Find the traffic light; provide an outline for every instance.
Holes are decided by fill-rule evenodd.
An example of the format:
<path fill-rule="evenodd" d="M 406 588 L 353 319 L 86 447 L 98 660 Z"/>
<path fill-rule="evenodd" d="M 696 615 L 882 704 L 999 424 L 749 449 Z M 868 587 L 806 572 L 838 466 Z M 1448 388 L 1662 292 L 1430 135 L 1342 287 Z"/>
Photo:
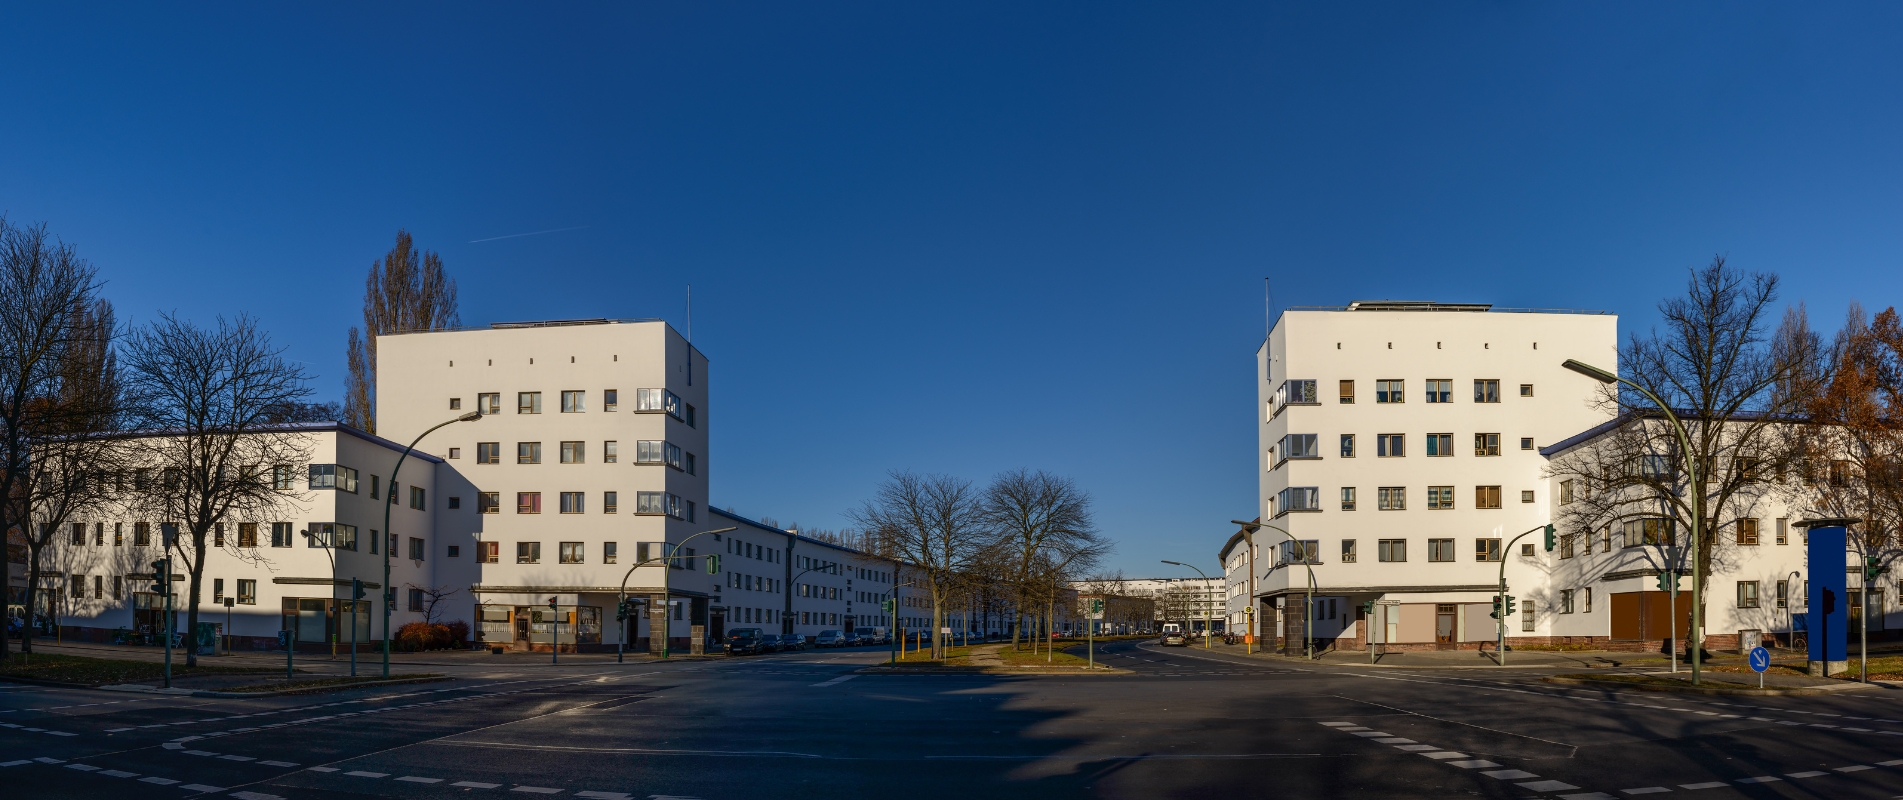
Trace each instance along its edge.
<path fill-rule="evenodd" d="M 1373 601 L 1367 601 L 1361 604 L 1361 609 L 1364 615 L 1372 616 L 1375 604 Z"/>
<path fill-rule="evenodd" d="M 548 606 L 552 611 L 557 609 L 557 597 L 549 597 L 547 603 Z"/>
<path fill-rule="evenodd" d="M 720 554 L 713 554 L 706 557 L 706 568 L 708 574 L 718 574 L 720 571 Z"/>
<path fill-rule="evenodd" d="M 1490 616 L 1492 618 L 1498 619 L 1502 618 L 1502 601 L 1500 597 L 1496 596 L 1493 600 Z"/>
<path fill-rule="evenodd" d="M 352 597 L 353 601 L 360 600 L 364 598 L 367 593 L 362 580 L 358 579 L 352 579 Z"/>
<path fill-rule="evenodd" d="M 1882 570 L 1879 557 L 1874 556 L 1865 556 L 1864 577 L 1866 582 L 1875 580 Z"/>
<path fill-rule="evenodd" d="M 624 599 L 617 602 L 616 622 L 625 622 L 629 615 L 629 608 L 628 610 L 629 601 Z"/>
<path fill-rule="evenodd" d="M 882 612 L 889 614 L 894 611 L 895 601 L 890 599 L 881 601 L 880 607 Z"/>
<path fill-rule="evenodd" d="M 1513 615 L 1517 610 L 1514 596 L 1509 595 L 1505 597 L 1505 615 Z"/>
<path fill-rule="evenodd" d="M 1670 592 L 1674 597 L 1679 593 L 1678 582 L 1679 574 L 1672 571 L 1661 571 L 1657 577 L 1657 585 L 1660 591 L 1665 591 Z"/>
<path fill-rule="evenodd" d="M 1556 531 L 1555 526 L 1551 524 L 1547 524 L 1544 529 L 1544 549 L 1548 552 L 1555 550 L 1557 543 Z"/>
<path fill-rule="evenodd" d="M 170 594 L 170 569 L 169 559 L 159 559 L 152 563 L 154 584 L 152 590 L 156 593 L 162 595 Z"/>

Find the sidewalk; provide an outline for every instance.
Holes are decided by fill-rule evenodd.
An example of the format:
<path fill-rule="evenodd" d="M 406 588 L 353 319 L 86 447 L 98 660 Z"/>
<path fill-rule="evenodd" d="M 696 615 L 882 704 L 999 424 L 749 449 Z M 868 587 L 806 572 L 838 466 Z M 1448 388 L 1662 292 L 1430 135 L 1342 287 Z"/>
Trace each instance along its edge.
<path fill-rule="evenodd" d="M 1320 653 L 1314 661 L 1332 666 L 1386 667 L 1391 668 L 1500 669 L 1493 651 L 1458 650 L 1393 652 L 1371 659 L 1367 651 L 1336 650 Z M 1669 665 L 1666 657 L 1655 653 L 1530 651 L 1510 650 L 1506 658 L 1506 668 L 1598 669 L 1617 667 Z M 1274 651 L 1245 654 L 1245 646 L 1216 643 L 1208 651 L 1216 654 L 1285 662 L 1309 662 L 1299 651 L 1293 656 L 1283 656 Z M 1186 649 L 1200 652 L 1203 647 L 1199 643 Z"/>

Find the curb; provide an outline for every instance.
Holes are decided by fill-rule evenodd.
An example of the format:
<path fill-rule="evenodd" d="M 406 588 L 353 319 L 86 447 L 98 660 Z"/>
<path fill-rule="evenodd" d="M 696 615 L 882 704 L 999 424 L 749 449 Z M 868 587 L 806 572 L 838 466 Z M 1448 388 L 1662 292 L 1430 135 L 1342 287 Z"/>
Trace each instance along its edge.
<path fill-rule="evenodd" d="M 456 680 L 451 676 L 432 676 L 428 677 L 406 678 L 311 687 L 264 692 L 225 692 L 204 690 L 192 691 L 189 696 L 196 697 L 236 699 L 322 693 L 371 686 L 381 686 L 441 682 Z"/>
<path fill-rule="evenodd" d="M 1053 668 L 1049 669 L 952 666 L 934 666 L 906 667 L 874 666 L 855 670 L 859 674 L 887 674 L 892 675 L 915 674 L 1019 675 L 1066 676 L 1130 675 L 1137 674 L 1130 670 L 1104 667 L 1093 670 L 1082 668 Z"/>
<path fill-rule="evenodd" d="M 13 683 L 63 688 L 88 689 L 98 688 L 94 685 L 14 676 L 0 676 L 0 682 Z"/>
<path fill-rule="evenodd" d="M 1651 691 L 1712 695 L 1785 696 L 1821 695 L 1877 689 L 1877 685 L 1852 683 L 1839 686 L 1823 686 L 1788 688 L 1770 688 L 1760 689 L 1741 686 L 1731 687 L 1693 686 L 1689 684 L 1678 686 L 1663 684 L 1651 684 L 1593 678 L 1584 678 L 1565 676 L 1548 676 L 1541 681 L 1556 684 L 1591 686 L 1602 688 L 1622 688 Z"/>

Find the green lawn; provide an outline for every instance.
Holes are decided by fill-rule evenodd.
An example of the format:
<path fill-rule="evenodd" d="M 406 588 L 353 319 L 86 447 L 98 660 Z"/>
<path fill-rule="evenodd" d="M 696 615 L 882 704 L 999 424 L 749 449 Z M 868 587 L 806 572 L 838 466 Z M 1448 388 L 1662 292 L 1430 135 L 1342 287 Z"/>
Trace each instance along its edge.
<path fill-rule="evenodd" d="M 122 683 L 137 683 L 162 679 L 164 671 L 162 662 L 105 659 L 59 654 L 23 654 L 15 651 L 0 666 L 0 678 L 15 677 L 80 684 L 92 686 Z M 202 665 L 188 668 L 183 665 L 183 655 L 176 654 L 172 672 L 174 677 L 211 674 L 267 674 L 270 670 Z"/>

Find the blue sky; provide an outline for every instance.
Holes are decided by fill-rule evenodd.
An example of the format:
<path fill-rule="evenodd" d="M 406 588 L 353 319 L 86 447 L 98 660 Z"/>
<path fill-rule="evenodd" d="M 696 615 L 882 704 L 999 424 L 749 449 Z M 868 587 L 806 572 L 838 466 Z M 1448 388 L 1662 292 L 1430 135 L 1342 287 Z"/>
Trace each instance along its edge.
<path fill-rule="evenodd" d="M 1714 254 L 1785 276 L 1787 297 L 1833 329 L 1852 299 L 1878 310 L 1898 298 L 1903 126 L 1903 8 L 1878 4 L 1505 4 L 812 3 L 808 4 L 332 4 L 8 6 L 0 31 L 0 207 L 14 222 L 44 222 L 98 264 L 123 315 L 253 313 L 317 376 L 320 395 L 341 397 L 345 328 L 359 321 L 363 275 L 402 226 L 441 255 L 461 287 L 464 322 L 603 316 L 683 318 L 685 285 L 694 284 L 694 339 L 713 361 L 713 500 L 742 513 L 835 528 L 889 468 L 986 477 L 1020 465 L 1070 474 L 1090 490 L 1126 573 L 1161 574 L 1159 559 L 1211 562 L 1233 519 L 1255 508 L 1253 351 L 1262 336 L 1264 276 L 1282 306 L 1389 297 L 1615 310 L 1626 332 L 1648 329 L 1656 302 Z"/>

